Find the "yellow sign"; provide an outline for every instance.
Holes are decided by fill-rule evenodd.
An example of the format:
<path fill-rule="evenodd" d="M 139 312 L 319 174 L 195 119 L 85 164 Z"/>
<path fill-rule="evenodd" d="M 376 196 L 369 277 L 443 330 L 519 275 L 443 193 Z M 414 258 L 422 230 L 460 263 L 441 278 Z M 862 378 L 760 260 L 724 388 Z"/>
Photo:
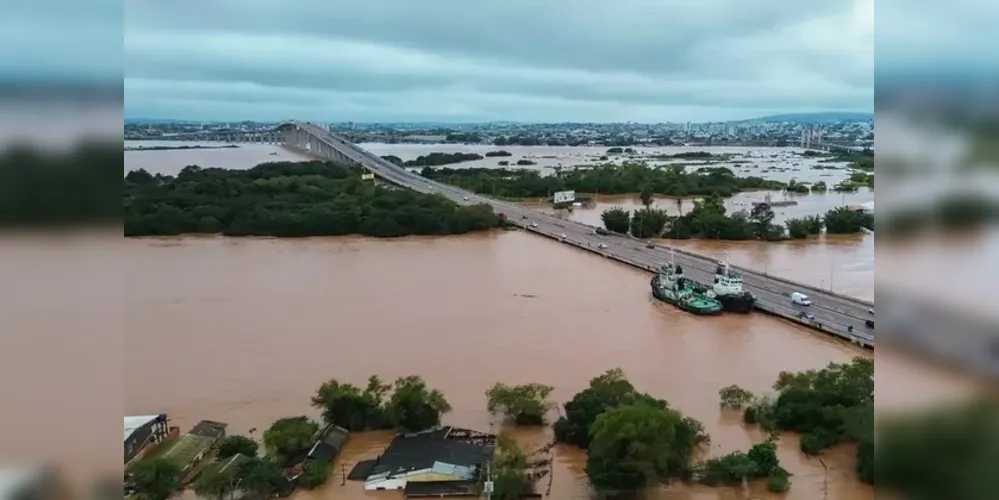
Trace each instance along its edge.
<path fill-rule="evenodd" d="M 375 178 L 375 174 L 371 173 L 366 173 L 368 174 L 362 174 L 361 179 L 364 180 L 374 180 Z"/>

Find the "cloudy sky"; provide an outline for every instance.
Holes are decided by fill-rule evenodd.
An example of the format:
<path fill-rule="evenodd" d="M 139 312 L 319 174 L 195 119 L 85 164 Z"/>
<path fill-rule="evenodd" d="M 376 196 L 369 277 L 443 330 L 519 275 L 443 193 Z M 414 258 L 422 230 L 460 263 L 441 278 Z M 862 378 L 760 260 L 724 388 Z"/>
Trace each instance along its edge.
<path fill-rule="evenodd" d="M 126 116 L 152 118 L 354 121 L 701 121 L 739 119 L 775 113 L 822 111 L 873 111 L 874 30 L 872 0 L 647 0 L 128 0 L 125 13 L 124 78 Z"/>

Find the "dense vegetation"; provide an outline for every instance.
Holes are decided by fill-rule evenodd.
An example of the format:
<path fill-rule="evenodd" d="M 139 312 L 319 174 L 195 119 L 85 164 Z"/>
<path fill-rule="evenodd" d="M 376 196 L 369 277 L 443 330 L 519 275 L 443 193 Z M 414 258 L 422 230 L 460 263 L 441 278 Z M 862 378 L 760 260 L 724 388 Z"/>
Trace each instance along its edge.
<path fill-rule="evenodd" d="M 57 148 L 47 151 L 28 146 L 7 146 L 0 154 L 0 227 L 45 227 L 118 222 L 122 214 L 118 199 L 118 178 L 117 162 L 121 160 L 121 146 L 116 144 L 82 144 L 67 150 Z"/>
<path fill-rule="evenodd" d="M 180 486 L 181 476 L 181 466 L 173 461 L 163 458 L 150 458 L 137 463 L 128 470 L 136 490 L 148 500 L 165 500 Z"/>
<path fill-rule="evenodd" d="M 873 171 L 875 168 L 875 160 L 874 151 L 869 148 L 859 152 L 853 152 L 849 153 L 843 152 L 837 153 L 827 159 L 821 160 L 824 162 L 834 162 L 838 163 L 847 162 L 850 168 L 868 171 Z"/>
<path fill-rule="evenodd" d="M 413 160 L 406 161 L 402 164 L 407 167 L 418 167 L 439 166 L 483 159 L 483 156 L 475 153 L 466 153 L 460 152 L 452 153 L 434 152 L 426 155 L 422 155 Z"/>
<path fill-rule="evenodd" d="M 305 416 L 279 418 L 263 434 L 264 445 L 268 455 L 276 458 L 288 465 L 292 464 L 301 453 L 314 443 L 314 438 L 319 430 L 319 424 Z"/>
<path fill-rule="evenodd" d="M 647 190 L 653 193 L 670 196 L 686 196 L 718 194 L 727 197 L 746 189 L 783 189 L 786 184 L 757 177 L 736 177 L 730 169 L 723 167 L 705 167 L 696 172 L 689 172 L 682 166 L 651 167 L 643 163 L 626 163 L 622 165 L 609 164 L 586 169 L 562 170 L 556 175 L 543 176 L 537 170 L 495 169 L 476 168 L 464 169 L 434 169 L 426 168 L 420 173 L 425 177 L 480 193 L 509 198 L 536 198 L 549 197 L 552 193 L 563 190 L 574 190 L 581 193 L 619 194 L 637 193 Z"/>
<path fill-rule="evenodd" d="M 870 213 L 860 212 L 844 207 L 839 207 L 829 211 L 824 215 L 823 220 L 824 226 L 827 233 L 836 234 L 848 234 L 860 232 L 862 228 L 873 229 L 874 225 L 874 215 Z"/>
<path fill-rule="evenodd" d="M 240 454 L 248 456 L 255 456 L 259 448 L 259 444 L 251 438 L 239 435 L 227 435 L 222 440 L 216 453 L 217 458 L 224 459 Z"/>
<path fill-rule="evenodd" d="M 758 479 L 767 478 L 767 486 L 769 491 L 779 493 L 787 491 L 790 487 L 789 473 L 782 467 L 776 453 L 776 436 L 771 436 L 765 442 L 752 446 L 748 452 L 736 451 L 723 456 L 709 459 L 698 465 L 693 473 L 700 483 L 711 486 L 730 485 L 741 485 L 744 481 Z"/>
<path fill-rule="evenodd" d="M 681 475 L 690 470 L 691 455 L 697 446 L 709 441 L 701 423 L 669 407 L 667 402 L 637 391 L 618 368 L 591 379 L 588 388 L 578 393 L 564 405 L 565 415 L 554 424 L 556 441 L 578 446 L 588 450 L 587 473 L 596 488 L 602 491 L 637 490 L 670 476 Z M 641 442 L 644 446 L 632 446 Z"/>
<path fill-rule="evenodd" d="M 825 369 L 794 373 L 782 371 L 773 387 L 778 393 L 776 398 L 758 397 L 744 409 L 743 416 L 746 423 L 759 425 L 766 431 L 792 431 L 801 434 L 800 445 L 802 451 L 810 455 L 820 454 L 826 448 L 845 442 L 858 442 L 857 473 L 861 481 L 874 483 L 873 424 L 874 360 L 859 357 L 847 364 L 830 363 Z M 745 402 L 744 393 L 729 387 L 720 395 L 724 406 L 730 406 L 737 401 L 741 407 Z"/>
<path fill-rule="evenodd" d="M 534 383 L 512 386 L 498 382 L 486 392 L 487 400 L 487 408 L 490 413 L 495 414 L 499 413 L 518 425 L 543 425 L 546 414 L 552 405 L 548 401 L 548 397 L 554 389 L 552 386 Z"/>
<path fill-rule="evenodd" d="M 494 487 L 492 498 L 499 500 L 519 500 L 526 494 L 531 492 L 532 486 L 526 472 L 528 467 L 528 457 L 518 446 L 514 438 L 509 434 L 504 432 L 498 436 L 495 451 L 491 462 Z"/>
<path fill-rule="evenodd" d="M 420 194 L 412 191 L 378 186 L 360 179 L 362 171 L 358 168 L 322 162 L 281 163 L 264 163 L 246 171 L 188 166 L 175 177 L 151 174 L 141 169 L 127 173 L 124 183 L 124 236 L 173 235 L 188 233 L 220 233 L 232 236 L 277 236 L 292 237 L 358 234 L 380 237 L 393 237 L 413 234 L 430 235 L 457 234 L 492 228 L 499 224 L 499 218 L 488 205 L 460 206 L 441 196 Z"/>
<path fill-rule="evenodd" d="M 728 240 L 745 240 L 756 239 L 768 241 L 780 241 L 787 238 L 798 239 L 817 234 L 825 228 L 827 232 L 837 234 L 860 232 L 862 228 L 873 229 L 873 214 L 858 212 L 842 207 L 830 210 L 823 216 L 811 216 L 789 219 L 785 222 L 787 233 L 782 226 L 772 223 L 775 216 L 773 209 L 766 203 L 755 204 L 750 212 L 739 212 L 729 215 L 720 196 L 713 195 L 694 202 L 694 209 L 681 216 L 670 216 L 662 209 L 653 208 L 647 193 L 642 193 L 643 208 L 629 211 L 621 207 L 612 207 L 601 213 L 601 220 L 608 231 L 631 235 L 637 238 L 669 237 L 675 239 L 706 238 Z"/>
<path fill-rule="evenodd" d="M 441 416 L 452 409 L 440 390 L 429 388 L 419 375 L 398 378 L 393 385 L 385 384 L 376 376 L 370 376 L 366 389 L 362 389 L 352 384 L 331 380 L 324 383 L 312 398 L 312 405 L 322 411 L 324 421 L 351 431 L 397 428 L 407 431 L 421 431 L 440 424 Z"/>
<path fill-rule="evenodd" d="M 811 235 L 816 235 L 820 234 L 825 226 L 824 218 L 816 215 L 799 218 L 789 218 L 784 222 L 788 230 L 788 237 L 792 239 L 804 239 Z"/>

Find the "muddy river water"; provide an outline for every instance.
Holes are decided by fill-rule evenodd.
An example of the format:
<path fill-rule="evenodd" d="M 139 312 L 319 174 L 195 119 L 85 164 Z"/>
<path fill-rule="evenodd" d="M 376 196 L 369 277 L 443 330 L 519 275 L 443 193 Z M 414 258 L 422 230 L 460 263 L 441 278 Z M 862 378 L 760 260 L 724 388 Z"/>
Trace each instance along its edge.
<path fill-rule="evenodd" d="M 717 390 L 733 382 L 755 391 L 766 391 L 781 370 L 803 370 L 870 354 L 761 314 L 696 318 L 650 298 L 646 273 L 521 232 L 499 232 L 482 235 L 381 241 L 363 238 L 237 239 L 210 237 L 130 239 L 124 242 L 125 284 L 125 415 L 164 412 L 185 431 L 202 419 L 227 421 L 230 433 L 260 432 L 280 416 L 319 415 L 308 399 L 323 381 L 332 378 L 362 384 L 371 373 L 386 379 L 416 373 L 444 392 L 454 409 L 444 423 L 484 430 L 498 430 L 499 422 L 487 414 L 484 391 L 497 381 L 513 384 L 539 381 L 556 387 L 553 398 L 562 404 L 604 370 L 620 366 L 637 388 L 668 400 L 674 407 L 703 422 L 712 438 L 709 456 L 747 448 L 764 438 L 758 431 L 744 427 L 737 416 L 719 412 Z M 873 295 L 873 235 L 781 245 L 693 242 L 684 245 L 734 262 L 868 298 Z M 855 479 L 852 447 L 829 450 L 821 461 L 801 455 L 795 436 L 785 435 L 779 445 L 780 460 L 793 475 L 791 492 L 784 499 L 872 500 L 875 492 Z M 937 369 L 885 350 L 878 350 L 879 405 L 883 379 L 886 399 L 900 404 L 932 393 L 951 394 L 968 386 L 962 379 L 943 378 Z M 340 483 L 340 468 L 379 454 L 391 437 L 384 433 L 353 435 L 340 456 L 335 479 L 318 491 L 295 493 L 298 499 L 402 498 L 399 492 L 365 493 L 360 483 Z M 593 498 L 584 471 L 585 455 L 572 447 L 556 447 L 551 499 Z M 649 493 L 656 499 L 734 499 L 771 498 L 761 483 L 747 490 L 674 485 Z M 173 173 L 195 156 L 222 152 L 126 152 L 126 167 Z M 551 441 L 549 429 L 516 431 L 526 449 Z M 294 158 L 284 153 L 270 154 L 260 149 L 258 161 Z M 579 211 L 571 216 L 589 222 L 598 211 Z M 246 158 L 217 166 L 245 168 Z M 152 158 L 185 157 L 159 164 Z"/>

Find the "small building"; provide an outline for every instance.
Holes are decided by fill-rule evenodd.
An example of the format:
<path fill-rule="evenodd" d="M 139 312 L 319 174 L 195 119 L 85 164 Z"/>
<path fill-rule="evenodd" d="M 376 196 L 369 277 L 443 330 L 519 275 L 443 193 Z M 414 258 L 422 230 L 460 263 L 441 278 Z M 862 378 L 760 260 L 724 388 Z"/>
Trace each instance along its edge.
<path fill-rule="evenodd" d="M 156 414 L 158 415 L 134 416 L 124 416 L 124 460 L 126 464 L 142 452 L 145 447 L 151 444 L 158 443 L 167 437 L 167 414 Z"/>
<path fill-rule="evenodd" d="M 398 434 L 375 462 L 365 482 L 365 490 L 403 490 L 411 482 L 430 482 L 445 490 L 449 484 L 470 484 L 478 480 L 484 466 L 492 457 L 496 439 L 495 435 L 447 426 L 417 433 Z"/>
<path fill-rule="evenodd" d="M 328 425 L 320 434 L 319 438 L 310 449 L 306 456 L 307 460 L 319 460 L 328 462 L 332 462 L 339 453 L 349 436 L 349 432 L 347 430 L 335 425 Z"/>
<path fill-rule="evenodd" d="M 204 420 L 195 425 L 187 434 L 163 445 L 163 450 L 156 450 L 155 454 L 159 457 L 175 461 L 181 468 L 182 476 L 186 477 L 192 471 L 194 466 L 201 462 L 212 448 L 218 444 L 225 435 L 226 423 Z"/>

